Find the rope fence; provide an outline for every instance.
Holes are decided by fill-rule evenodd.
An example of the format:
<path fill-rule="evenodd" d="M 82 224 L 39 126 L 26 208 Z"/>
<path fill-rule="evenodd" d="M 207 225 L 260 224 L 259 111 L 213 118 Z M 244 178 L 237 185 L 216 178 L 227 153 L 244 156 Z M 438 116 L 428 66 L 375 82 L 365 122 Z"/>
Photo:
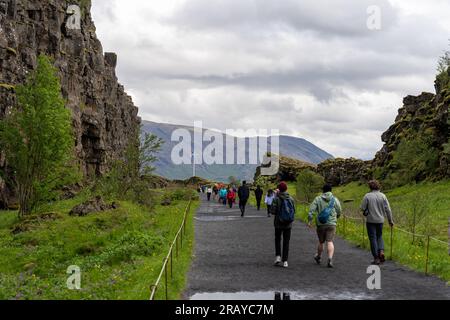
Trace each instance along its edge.
<path fill-rule="evenodd" d="M 162 267 L 159 275 L 155 284 L 150 286 L 150 301 L 155 300 L 155 296 L 158 289 L 164 276 L 165 299 L 168 300 L 169 269 L 170 271 L 170 278 L 173 279 L 173 268 L 174 256 L 173 258 L 174 248 L 175 248 L 176 259 L 178 259 L 180 249 L 183 249 L 183 240 L 186 235 L 186 231 L 187 217 L 191 210 L 192 200 L 190 200 L 184 212 L 183 220 L 181 225 L 174 239 L 169 248 L 168 255 L 164 258 Z"/>
<path fill-rule="evenodd" d="M 436 238 L 429 235 L 419 234 L 394 226 L 395 227 L 390 227 L 390 239 L 389 243 L 390 247 L 390 260 L 393 260 L 394 252 L 394 246 L 395 230 L 405 234 L 413 237 L 413 239 L 420 238 L 426 239 L 425 242 L 425 259 L 424 264 L 425 274 L 429 274 L 430 254 L 430 248 L 431 242 L 435 242 L 435 243 L 440 245 L 444 245 L 448 248 L 450 247 L 450 243 L 441 240 Z M 366 236 L 365 238 L 366 230 L 366 221 L 365 217 L 353 217 L 345 215 L 342 215 L 343 223 L 341 224 L 342 234 L 345 239 L 349 231 L 348 228 L 348 220 L 353 221 L 362 225 L 361 231 L 361 247 L 365 249 Z"/>

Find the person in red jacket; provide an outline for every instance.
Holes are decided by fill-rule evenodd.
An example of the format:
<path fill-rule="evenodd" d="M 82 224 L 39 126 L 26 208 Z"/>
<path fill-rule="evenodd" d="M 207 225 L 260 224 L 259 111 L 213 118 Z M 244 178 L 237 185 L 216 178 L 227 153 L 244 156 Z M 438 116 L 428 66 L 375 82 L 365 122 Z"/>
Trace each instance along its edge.
<path fill-rule="evenodd" d="M 234 188 L 230 188 L 227 194 L 227 198 L 228 202 L 230 208 L 232 208 L 234 203 L 235 203 L 236 197 L 236 192 L 232 189 Z"/>

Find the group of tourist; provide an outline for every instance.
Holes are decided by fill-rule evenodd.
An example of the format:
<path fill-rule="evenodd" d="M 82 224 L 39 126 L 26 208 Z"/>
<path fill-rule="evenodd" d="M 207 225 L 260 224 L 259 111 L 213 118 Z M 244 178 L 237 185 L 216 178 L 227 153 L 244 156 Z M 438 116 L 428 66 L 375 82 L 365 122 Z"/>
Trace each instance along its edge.
<path fill-rule="evenodd" d="M 206 193 L 207 197 L 207 202 L 212 200 L 217 201 L 225 206 L 229 206 L 231 209 L 236 203 L 237 199 L 239 199 L 239 206 L 241 213 L 241 217 L 244 217 L 247 203 L 250 197 L 250 190 L 245 180 L 242 185 L 238 188 L 234 185 L 215 184 L 214 186 L 202 186 L 198 188 L 200 192 Z"/>
<path fill-rule="evenodd" d="M 338 198 L 333 194 L 331 185 L 327 184 L 323 187 L 322 194 L 316 197 L 310 206 L 308 217 L 308 227 L 313 230 L 313 221 L 315 221 L 318 244 L 314 259 L 317 264 L 321 264 L 323 252 L 327 250 L 327 267 L 334 268 L 333 259 L 335 250 L 334 243 L 338 221 L 342 214 L 342 207 Z M 281 182 L 276 190 L 268 190 L 264 202 L 267 208 L 268 217 L 274 216 L 275 238 L 275 252 L 276 256 L 275 265 L 288 268 L 289 248 L 293 224 L 295 220 L 296 208 L 294 199 L 288 192 L 288 187 L 285 182 Z M 392 213 L 387 197 L 380 191 L 381 187 L 378 181 L 374 180 L 369 182 L 370 192 L 366 194 L 362 201 L 360 209 L 367 222 L 366 228 L 370 242 L 371 252 L 374 258 L 372 264 L 378 265 L 385 262 L 383 234 L 383 228 L 386 217 L 390 226 L 394 225 Z M 245 180 L 237 190 L 235 186 L 227 186 L 218 184 L 205 187 L 204 191 L 207 195 L 208 202 L 212 199 L 232 208 L 238 198 L 242 217 L 244 217 L 247 203 L 250 197 L 250 190 Z M 260 211 L 264 192 L 258 185 L 254 192 L 256 200 L 257 211 Z"/>

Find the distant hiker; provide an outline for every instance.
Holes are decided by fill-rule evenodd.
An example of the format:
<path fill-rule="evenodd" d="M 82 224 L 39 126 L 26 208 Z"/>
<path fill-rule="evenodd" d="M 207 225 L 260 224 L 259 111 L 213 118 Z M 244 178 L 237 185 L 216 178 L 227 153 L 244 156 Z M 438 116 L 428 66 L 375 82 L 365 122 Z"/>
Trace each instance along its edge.
<path fill-rule="evenodd" d="M 314 258 L 318 265 L 321 263 L 321 257 L 324 250 L 324 244 L 327 243 L 328 262 L 327 267 L 333 268 L 334 245 L 333 241 L 336 234 L 337 220 L 341 216 L 342 208 L 340 202 L 332 193 L 332 186 L 327 184 L 323 188 L 323 195 L 316 197 L 310 207 L 310 210 L 308 216 L 308 226 L 312 229 L 312 222 L 314 214 L 317 214 L 316 220 L 317 232 L 319 242 L 317 252 Z"/>
<path fill-rule="evenodd" d="M 241 217 L 244 217 L 247 203 L 250 196 L 250 191 L 246 183 L 246 181 L 243 181 L 242 186 L 238 188 L 239 203 L 239 207 L 241 211 Z"/>
<path fill-rule="evenodd" d="M 235 204 L 236 194 L 233 188 L 230 188 L 227 194 L 227 198 L 228 204 L 231 210 L 231 207 L 232 209 L 234 202 Z"/>
<path fill-rule="evenodd" d="M 276 255 L 275 266 L 281 266 L 288 269 L 289 246 L 291 235 L 292 226 L 295 219 L 295 203 L 293 198 L 287 193 L 288 188 L 286 182 L 281 182 L 278 188 L 280 192 L 278 194 L 273 200 L 271 208 L 271 213 L 275 216 L 274 220 L 275 232 L 275 245 Z M 283 238 L 283 248 L 281 248 L 281 238 Z"/>
<path fill-rule="evenodd" d="M 368 183 L 371 192 L 365 195 L 361 205 L 361 209 L 367 220 L 367 231 L 370 242 L 371 250 L 374 260 L 372 264 L 378 265 L 385 262 L 384 245 L 383 237 L 382 236 L 385 217 L 387 217 L 390 226 L 393 227 L 394 223 L 391 208 L 387 197 L 380 191 L 381 187 L 379 181 L 373 180 Z"/>
<path fill-rule="evenodd" d="M 275 194 L 273 190 L 269 189 L 267 194 L 265 198 L 265 203 L 267 207 L 268 218 L 269 217 L 271 217 L 271 210 L 272 204 L 275 198 Z"/>
<path fill-rule="evenodd" d="M 213 195 L 213 197 L 216 202 L 217 200 L 219 190 L 217 185 L 214 185 L 213 190 L 214 197 Z"/>
<path fill-rule="evenodd" d="M 226 205 L 227 201 L 227 190 L 224 186 L 220 189 L 219 194 L 219 202 L 220 202 L 224 205 Z"/>
<path fill-rule="evenodd" d="M 213 191 L 211 187 L 209 185 L 207 188 L 207 200 L 209 201 L 211 200 L 211 196 Z"/>
<path fill-rule="evenodd" d="M 260 186 L 257 186 L 256 191 L 255 189 L 255 194 L 257 205 L 257 210 L 260 211 L 262 199 L 264 193 Z"/>

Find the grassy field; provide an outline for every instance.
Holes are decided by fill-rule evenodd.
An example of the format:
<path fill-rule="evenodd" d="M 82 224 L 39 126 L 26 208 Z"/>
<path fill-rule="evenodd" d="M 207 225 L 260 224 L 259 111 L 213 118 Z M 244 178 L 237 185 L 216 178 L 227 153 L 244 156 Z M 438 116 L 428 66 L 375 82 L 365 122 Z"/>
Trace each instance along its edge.
<path fill-rule="evenodd" d="M 188 204 L 188 200 L 176 200 L 169 206 L 156 206 L 152 211 L 129 202 L 119 202 L 120 209 L 91 214 L 85 217 L 70 217 L 68 213 L 72 207 L 87 199 L 82 195 L 74 199 L 58 202 L 47 208 L 46 212 L 52 212 L 50 216 L 37 215 L 27 222 L 19 221 L 15 212 L 0 212 L 0 299 L 150 299 L 150 285 L 156 281 L 169 246 L 182 222 L 184 210 Z M 184 247 L 174 265 L 174 273 L 168 290 L 170 299 L 178 299 L 185 285 L 185 274 L 189 267 L 192 255 L 193 237 L 192 214 L 199 202 L 194 202 L 188 219 L 187 236 Z M 81 290 L 68 290 L 66 283 L 68 277 L 67 268 L 73 265 L 79 266 L 81 270 Z M 157 298 L 163 298 L 164 290 L 157 291 Z"/>
<path fill-rule="evenodd" d="M 391 204 L 396 225 L 393 231 L 392 244 L 393 259 L 417 271 L 425 272 L 427 256 L 428 234 L 430 237 L 428 263 L 428 273 L 436 275 L 450 283 L 450 260 L 448 242 L 448 233 L 450 214 L 450 180 L 436 183 L 424 183 L 397 188 L 385 192 Z M 362 198 L 368 192 L 367 185 L 354 182 L 334 189 L 334 194 L 340 199 L 343 204 L 345 219 L 341 219 L 338 226 L 338 234 L 356 245 L 369 250 L 369 242 L 359 209 Z M 298 203 L 298 219 L 306 221 L 309 208 L 307 204 Z M 388 258 L 391 258 L 391 242 L 390 229 L 387 225 L 384 236 Z M 295 183 L 291 183 L 288 188 L 291 195 L 296 195 Z M 416 212 L 416 225 L 413 229 L 414 211 Z M 420 235 L 414 237 L 406 232 L 413 232 Z M 254 194 L 250 203 L 255 204 Z"/>

